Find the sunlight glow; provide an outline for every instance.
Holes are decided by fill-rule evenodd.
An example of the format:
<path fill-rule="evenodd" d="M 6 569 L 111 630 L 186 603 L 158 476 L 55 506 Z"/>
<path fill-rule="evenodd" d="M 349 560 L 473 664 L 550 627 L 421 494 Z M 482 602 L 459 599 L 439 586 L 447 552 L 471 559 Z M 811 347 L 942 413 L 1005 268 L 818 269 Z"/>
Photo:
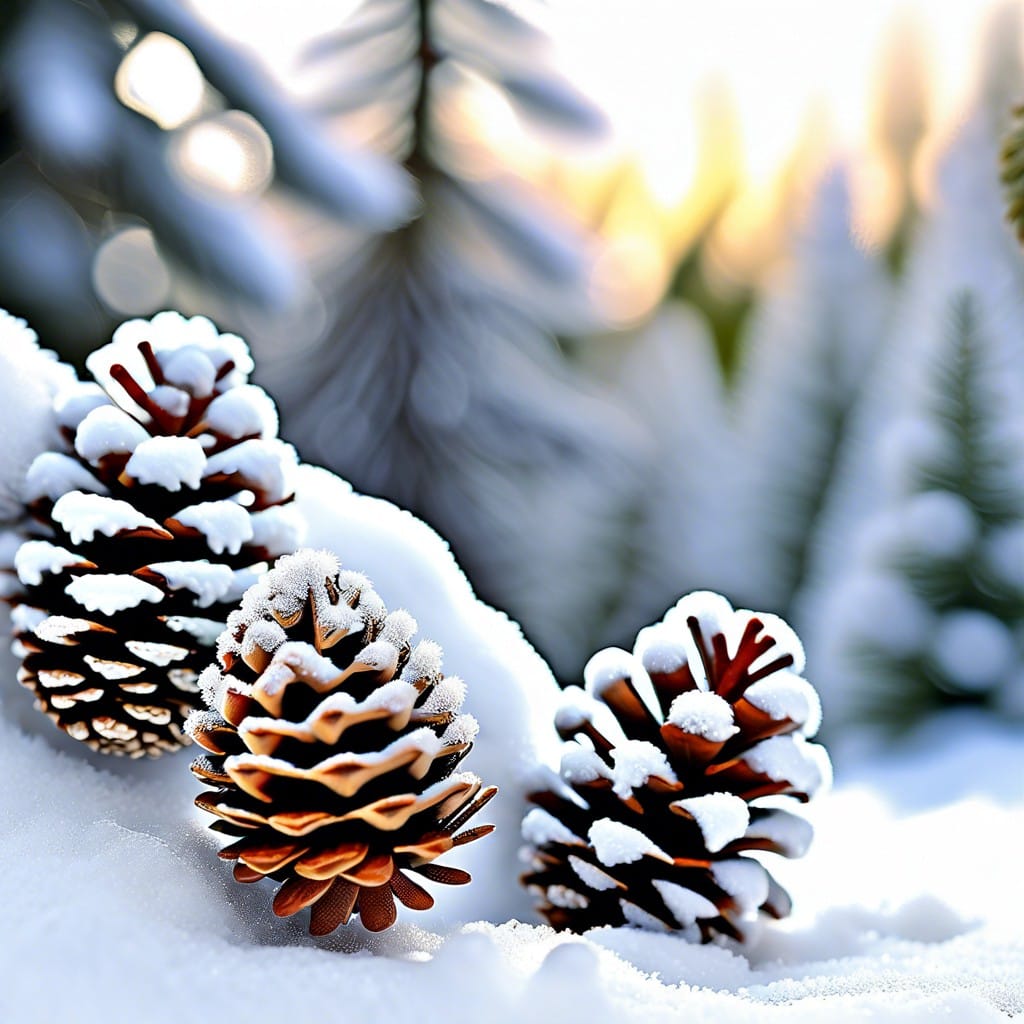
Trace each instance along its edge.
<path fill-rule="evenodd" d="M 156 31 L 148 34 L 127 52 L 116 72 L 115 91 L 124 105 L 143 114 L 165 129 L 178 127 L 197 115 L 202 107 L 205 89 L 204 78 L 190 51 L 179 41 Z"/>
<path fill-rule="evenodd" d="M 112 312 L 127 316 L 148 315 L 163 305 L 169 295 L 171 284 L 169 271 L 156 247 L 153 235 L 149 228 L 138 226 L 129 226 L 116 231 L 102 243 L 94 259 L 92 273 L 94 287 L 98 296 Z"/>
<path fill-rule="evenodd" d="M 232 110 L 195 123 L 182 130 L 172 146 L 171 157 L 173 165 L 187 179 L 194 183 L 221 193 L 238 194 L 257 194 L 266 188 L 273 176 L 273 148 L 267 133 L 254 118 L 244 112 Z"/>

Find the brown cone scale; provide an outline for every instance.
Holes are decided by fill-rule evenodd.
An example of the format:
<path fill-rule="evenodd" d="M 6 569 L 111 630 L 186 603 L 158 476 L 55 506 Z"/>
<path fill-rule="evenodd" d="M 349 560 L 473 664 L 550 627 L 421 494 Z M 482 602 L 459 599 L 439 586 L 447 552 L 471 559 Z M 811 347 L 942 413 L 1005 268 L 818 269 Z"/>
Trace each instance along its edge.
<path fill-rule="evenodd" d="M 247 594 L 219 643 L 219 666 L 208 669 L 201 680 L 210 710 L 193 714 L 188 727 L 195 741 L 208 752 L 192 764 L 195 775 L 213 790 L 197 798 L 197 805 L 218 818 L 211 827 L 233 839 L 219 854 L 234 863 L 234 879 L 248 884 L 268 877 L 280 883 L 272 903 L 274 914 L 287 917 L 310 907 L 310 934 L 323 935 L 357 916 L 369 931 L 381 931 L 396 922 L 399 904 L 411 910 L 429 910 L 435 898 L 422 883 L 465 884 L 471 879 L 462 869 L 435 863 L 437 857 L 488 834 L 493 826 L 463 827 L 497 791 L 457 768 L 471 748 L 476 724 L 460 713 L 463 684 L 441 673 L 439 648 L 428 642 L 412 645 L 415 622 L 405 612 L 388 613 L 363 576 L 340 570 L 336 558 L 325 552 L 304 551 L 285 558 Z"/>

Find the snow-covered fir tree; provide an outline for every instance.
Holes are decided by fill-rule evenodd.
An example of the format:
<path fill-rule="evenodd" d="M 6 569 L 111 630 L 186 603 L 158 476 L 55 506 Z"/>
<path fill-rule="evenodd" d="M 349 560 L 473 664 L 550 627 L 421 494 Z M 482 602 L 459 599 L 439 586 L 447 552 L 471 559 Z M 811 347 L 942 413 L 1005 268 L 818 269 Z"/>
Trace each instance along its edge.
<path fill-rule="evenodd" d="M 965 701 L 1003 708 L 1021 705 L 1021 550 L 1019 546 L 1024 474 L 1021 404 L 1024 308 L 1024 262 L 1005 224 L 995 183 L 996 129 L 983 109 L 967 119 L 935 163 L 929 210 L 912 242 L 907 273 L 891 333 L 858 406 L 812 556 L 807 583 L 795 601 L 824 701 L 833 719 L 865 715 L 905 724 L 940 704 Z"/>
<path fill-rule="evenodd" d="M 651 322 L 628 334 L 589 340 L 579 348 L 578 358 L 587 371 L 614 389 L 617 402 L 647 431 L 647 453 L 634 494 L 623 557 L 617 569 L 621 583 L 603 629 L 604 640 L 625 643 L 647 622 L 659 615 L 685 592 L 709 585 L 729 594 L 740 593 L 747 568 L 736 556 L 738 540 L 745 530 L 743 505 L 739 500 L 736 449 L 722 371 L 707 324 L 698 309 L 677 300 L 662 307 Z"/>
<path fill-rule="evenodd" d="M 1018 364 L 982 315 L 976 298 L 967 293 L 950 303 L 948 325 L 922 367 L 921 385 L 883 437 L 888 453 L 891 492 L 886 507 L 868 519 L 858 533 L 859 566 L 838 585 L 829 602 L 836 629 L 831 641 L 845 691 L 840 702 L 856 711 L 899 725 L 943 703 L 981 703 L 1008 713 L 1024 714 L 1024 416 L 1024 391 Z"/>
<path fill-rule="evenodd" d="M 849 181 L 845 169 L 836 166 L 817 185 L 805 224 L 796 237 L 792 261 L 763 293 L 745 337 L 745 359 L 736 394 L 737 444 L 741 460 L 742 516 L 743 570 L 736 582 L 736 596 L 752 605 L 787 613 L 793 596 L 805 577 L 818 519 L 833 481 L 850 414 L 881 343 L 889 314 L 891 283 L 880 259 L 859 244 L 854 234 Z"/>
<path fill-rule="evenodd" d="M 472 116 L 474 103 L 515 115 L 523 132 L 536 124 L 550 136 L 591 138 L 603 125 L 596 111 L 559 75 L 543 31 L 504 4 L 485 0 L 408 0 L 363 4 L 339 35 L 330 57 L 347 76 L 336 105 L 378 121 L 377 141 L 420 181 L 422 216 L 402 230 L 380 237 L 323 275 L 334 298 L 325 340 L 302 360 L 282 361 L 275 385 L 288 429 L 306 454 L 341 472 L 362 490 L 386 496 L 423 516 L 447 537 L 482 595 L 512 613 L 560 671 L 574 673 L 598 641 L 594 626 L 619 581 L 607 568 L 609 546 L 625 515 L 629 475 L 625 446 L 606 406 L 581 389 L 559 354 L 552 336 L 579 323 L 589 262 L 586 242 L 507 169 Z"/>

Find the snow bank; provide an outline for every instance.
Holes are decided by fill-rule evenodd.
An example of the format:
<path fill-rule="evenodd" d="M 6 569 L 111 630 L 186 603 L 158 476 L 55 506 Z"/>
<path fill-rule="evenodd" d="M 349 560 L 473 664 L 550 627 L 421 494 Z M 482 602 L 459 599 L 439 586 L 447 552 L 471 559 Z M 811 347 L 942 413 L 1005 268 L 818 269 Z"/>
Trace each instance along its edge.
<path fill-rule="evenodd" d="M 303 465 L 296 474 L 296 505 L 308 522 L 306 545 L 331 549 L 345 567 L 365 574 L 390 609 L 406 608 L 419 623 L 419 635 L 441 644 L 445 673 L 466 681 L 465 710 L 478 721 L 481 732 L 464 765 L 487 783 L 499 786 L 499 794 L 479 817 L 498 826 L 485 842 L 469 844 L 446 856 L 446 864 L 463 867 L 474 876 L 471 885 L 441 893 L 434 911 L 415 915 L 416 924 L 469 921 L 482 918 L 497 921 L 513 916 L 530 914 L 532 902 L 515 881 L 522 868 L 518 860 L 520 822 L 525 811 L 525 788 L 540 754 L 555 762 L 558 743 L 552 725 L 559 692 L 547 667 L 510 619 L 478 601 L 444 541 L 428 525 L 388 502 L 355 493 L 345 481 L 325 471 Z"/>
<path fill-rule="evenodd" d="M 1019 881 L 1019 823 L 1024 812 L 1024 781 L 1006 768 L 1020 761 L 1021 739 L 986 729 L 945 728 L 943 750 L 935 735 L 900 758 L 863 754 L 847 773 L 855 780 L 813 808 L 817 839 L 806 860 L 777 866 L 797 898 L 796 915 L 783 925 L 768 925 L 749 950 L 688 944 L 677 937 L 628 929 L 600 929 L 580 939 L 534 925 L 473 923 L 429 933 L 404 922 L 376 939 L 354 925 L 320 941 L 307 937 L 302 919 L 277 920 L 268 913 L 268 888 L 235 884 L 212 852 L 216 843 L 190 807 L 195 788 L 183 755 L 144 765 L 103 762 L 76 747 L 31 710 L 19 725 L 8 672 L 0 723 L 0 769 L 3 773 L 0 894 L 5 910 L 4 983 L 0 991 L 0 1020 L 106 1021 L 134 1004 L 148 1023 L 285 1018 L 295 1024 L 331 1021 L 518 1024 L 525 1019 L 572 1024 L 694 1022 L 916 1022 L 942 1017 L 963 1024 L 1006 1021 L 1005 1013 L 1024 1012 L 1024 898 Z M 943 793 L 958 797 L 953 804 L 932 806 Z M 484 884 L 506 885 L 493 874 Z"/>
<path fill-rule="evenodd" d="M 24 321 L 0 309 L 0 408 L 4 409 L 0 423 L 0 521 L 11 521 L 21 517 L 23 495 L 19 484 L 36 455 L 57 445 L 57 425 L 52 409 L 52 397 L 58 389 L 74 379 L 71 368 L 57 361 L 53 353 L 40 349 L 36 335 Z"/>

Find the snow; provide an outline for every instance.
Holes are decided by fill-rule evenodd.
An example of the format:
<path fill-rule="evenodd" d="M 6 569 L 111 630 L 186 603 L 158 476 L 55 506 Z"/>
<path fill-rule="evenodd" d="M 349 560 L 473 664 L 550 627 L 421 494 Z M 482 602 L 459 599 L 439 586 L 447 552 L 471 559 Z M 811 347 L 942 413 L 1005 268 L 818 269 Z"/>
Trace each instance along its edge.
<path fill-rule="evenodd" d="M 220 474 L 235 475 L 245 481 L 247 486 L 260 491 L 265 501 L 272 503 L 282 501 L 293 493 L 293 472 L 298 460 L 293 447 L 277 438 L 265 439 L 251 439 L 235 445 L 209 458 L 204 476 L 212 476 Z"/>
<path fill-rule="evenodd" d="M 943 615 L 938 624 L 931 654 L 941 672 L 955 685 L 966 691 L 983 691 L 999 685 L 1021 658 L 1014 637 L 1007 625 L 988 613 L 971 609 L 959 609 Z"/>
<path fill-rule="evenodd" d="M 520 824 L 527 809 L 525 796 L 540 759 L 556 764 L 560 743 L 551 725 L 561 694 L 547 667 L 509 618 L 479 602 L 443 540 L 425 524 L 390 503 L 353 493 L 348 484 L 329 473 L 303 466 L 296 473 L 296 505 L 309 522 L 306 544 L 331 550 L 344 566 L 364 572 L 389 608 L 407 607 L 417 618 L 421 635 L 442 646 L 444 672 L 466 682 L 465 710 L 479 722 L 480 734 L 464 765 L 500 791 L 479 818 L 498 827 L 493 835 L 450 852 L 444 862 L 467 869 L 474 877 L 474 884 L 445 892 L 432 912 L 416 915 L 415 924 L 433 928 L 436 922 L 468 921 L 483 917 L 494 921 L 533 914 L 534 899 L 524 890 L 504 882 L 519 875 Z M 433 671 L 428 647 L 424 653 L 426 671 Z"/>
<path fill-rule="evenodd" d="M 163 353 L 159 357 L 161 368 L 168 383 L 198 398 L 208 398 L 214 391 L 217 367 L 202 349 L 192 345 L 185 345 L 180 348 Z"/>
<path fill-rule="evenodd" d="M 65 588 L 65 592 L 88 611 L 99 611 L 108 616 L 137 606 L 143 602 L 158 603 L 165 597 L 160 589 L 133 576 L 121 574 L 92 574 L 84 576 L 75 576 Z"/>
<path fill-rule="evenodd" d="M 297 505 L 311 520 L 309 542 L 335 550 L 344 564 L 364 571 L 391 608 L 406 606 L 444 650 L 444 671 L 466 680 L 465 708 L 481 721 L 481 736 L 466 764 L 502 790 L 480 818 L 500 824 L 494 835 L 460 849 L 450 859 L 474 872 L 472 885 L 438 890 L 435 912 L 403 915 L 394 930 L 372 938 L 357 923 L 321 940 L 308 937 L 303 919 L 277 920 L 269 910 L 270 885 L 236 885 L 215 854 L 221 843 L 191 804 L 197 790 L 184 755 L 146 764 L 111 764 L 53 729 L 15 682 L 16 665 L 8 658 L 0 691 L 0 813 L 1 897 L 7 922 L 0 1020 L 24 1020 L 38 1014 L 40 985 L 46 984 L 46 1017 L 98 1024 L 124 1005 L 141 1005 L 152 1024 L 208 1017 L 263 1019 L 284 1014 L 297 1024 L 336 1018 L 340 991 L 351 1020 L 457 1024 L 484 1019 L 507 1024 L 525 1019 L 656 1024 L 686 1019 L 722 1022 L 921 1021 L 995 1022 L 1024 1011 L 1023 895 L 1019 881 L 1019 832 L 1024 803 L 1021 736 L 990 720 L 950 717 L 915 741 L 850 748 L 841 760 L 839 788 L 810 807 L 817 839 L 804 861 L 771 865 L 797 901 L 793 918 L 755 930 L 748 946 L 688 944 L 678 936 L 604 927 L 579 938 L 532 923 L 531 898 L 516 884 L 522 794 L 535 763 L 558 747 L 551 724 L 560 693 L 543 664 L 507 618 L 477 602 L 443 542 L 427 527 L 387 503 L 355 495 L 337 478 L 304 468 L 297 475 Z M 755 770 L 801 772 L 806 785 L 824 772 L 802 737 L 777 737 L 754 748 Z M 604 819 L 589 835 L 605 864 L 661 854 L 639 833 Z M 81 504 L 95 495 L 62 496 L 68 526 L 83 512 L 84 536 L 125 528 L 117 504 Z M 734 859 L 713 866 L 719 883 L 748 908 L 762 892 L 756 864 Z M 810 825 L 776 810 L 748 829 L 804 850 Z M 523 824 L 531 843 L 555 838 L 558 822 L 536 807 Z M 770 713 L 795 706 L 795 693 L 758 684 L 750 690 Z M 662 893 L 680 921 L 700 915 L 698 902 L 683 889 Z M 89 627 L 88 621 L 52 617 L 37 629 L 67 638 Z M 437 647 L 420 644 L 406 672 L 437 672 Z M 611 876 L 575 858 L 572 868 L 590 888 L 612 887 Z M 177 618 L 171 628 L 219 631 L 210 620 Z M 565 887 L 548 897 L 571 903 L 575 890 Z M 622 901 L 631 921 L 644 918 L 639 907 Z M 55 964 L 61 984 L 47 984 Z"/>
<path fill-rule="evenodd" d="M 598 754 L 590 748 L 577 743 L 567 743 L 561 757 L 559 774 L 563 780 L 571 785 L 589 783 L 602 778 L 612 778 L 612 773 Z"/>
<path fill-rule="evenodd" d="M 746 832 L 750 819 L 749 805 L 740 797 L 727 793 L 714 793 L 675 801 L 672 806 L 679 807 L 694 819 L 701 831 L 707 851 L 717 853 L 729 843 L 742 837 Z"/>
<path fill-rule="evenodd" d="M 82 458 L 95 465 L 104 457 L 111 454 L 127 454 L 133 452 L 137 446 L 150 438 L 148 431 L 124 411 L 111 405 L 101 405 L 90 412 L 80 424 L 75 436 L 75 449 Z"/>
<path fill-rule="evenodd" d="M 178 388 L 167 385 L 156 385 L 148 394 L 149 400 L 173 417 L 184 418 L 189 410 L 191 400 L 188 393 Z"/>
<path fill-rule="evenodd" d="M 584 669 L 585 690 L 590 696 L 600 699 L 606 689 L 623 679 L 633 680 L 637 674 L 637 666 L 634 658 L 630 653 L 616 647 L 608 647 L 594 654 L 587 663 Z"/>
<path fill-rule="evenodd" d="M 273 401 L 262 388 L 246 383 L 220 395 L 211 402 L 204 415 L 204 421 L 210 429 L 223 436 L 235 440 L 253 435 L 272 437 L 278 433 L 278 415 Z"/>
<path fill-rule="evenodd" d="M 169 536 L 158 523 L 141 513 L 128 502 L 90 493 L 72 491 L 59 498 L 52 509 L 52 517 L 69 535 L 74 544 L 92 540 L 98 532 L 112 538 L 123 531 L 150 529 Z"/>
<path fill-rule="evenodd" d="M 557 843 L 582 845 L 582 840 L 560 821 L 542 808 L 532 808 L 523 819 L 521 833 L 524 840 L 534 846 L 540 846 L 546 843 Z"/>
<path fill-rule="evenodd" d="M 769 883 L 768 876 L 763 866 L 755 860 L 745 857 L 713 862 L 710 869 L 715 882 L 725 891 L 736 900 L 742 913 L 755 912 L 769 897 Z"/>
<path fill-rule="evenodd" d="M 98 406 L 82 421 L 75 435 L 75 451 L 84 459 L 94 465 L 106 455 L 125 455 L 136 450 L 137 446 L 150 437 L 150 433 L 140 423 L 125 412 L 112 406 Z"/>
<path fill-rule="evenodd" d="M 683 693 L 674 698 L 669 710 L 667 721 L 689 734 L 702 737 L 710 741 L 723 743 L 740 730 L 735 724 L 732 707 L 724 698 L 706 691 L 692 690 Z"/>
<path fill-rule="evenodd" d="M 54 414 L 59 425 L 74 432 L 89 413 L 98 408 L 111 405 L 110 399 L 104 390 L 94 382 L 73 380 L 57 391 L 53 401 Z"/>
<path fill-rule="evenodd" d="M 20 581 L 27 586 L 35 586 L 41 584 L 44 573 L 56 573 L 69 566 L 78 565 L 88 562 L 84 556 L 45 541 L 26 541 L 19 547 L 14 560 L 14 566 Z"/>
<path fill-rule="evenodd" d="M 773 781 L 788 781 L 798 789 L 811 795 L 830 784 L 831 774 L 828 755 L 820 745 L 809 743 L 800 735 L 782 735 L 763 740 L 744 753 L 741 758 L 755 771 L 765 775 Z"/>
<path fill-rule="evenodd" d="M 36 456 L 57 445 L 57 426 L 51 404 L 53 394 L 74 378 L 70 368 L 56 361 L 53 354 L 39 348 L 36 335 L 24 321 L 0 310 L 0 405 L 4 413 L 0 419 L 0 521 L 16 520 L 21 514 L 22 486 L 25 472 Z"/>
<path fill-rule="evenodd" d="M 214 564 L 205 560 L 155 562 L 148 565 L 149 570 L 162 576 L 170 590 L 186 589 L 196 595 L 196 606 L 203 609 L 224 598 L 232 587 L 234 580 L 234 573 L 229 567 L 221 564 Z"/>
<path fill-rule="evenodd" d="M 0 798 L 5 818 L 18 824 L 0 835 L 9 930 L 0 1012 L 5 1020 L 27 1019 L 37 1005 L 45 964 L 60 963 L 62 984 L 47 987 L 46 1015 L 91 1024 L 110 1018 L 110 993 L 146 1006 L 147 1021 L 164 1024 L 208 1016 L 260 1018 L 284 1013 L 297 1024 L 334 1019 L 339 991 L 344 991 L 346 1016 L 367 1021 L 512 1024 L 525 1018 L 654 1024 L 680 1020 L 809 1024 L 871 1020 L 889 1024 L 942 1019 L 990 1024 L 1024 1010 L 1024 951 L 1019 930 L 1024 901 L 1019 881 L 1019 821 L 1024 809 L 1024 777 L 1005 769 L 1022 757 L 1021 736 L 990 722 L 954 719 L 897 752 L 890 745 L 849 752 L 839 789 L 811 806 L 818 837 L 806 860 L 771 865 L 797 900 L 794 918 L 756 930 L 748 947 L 688 944 L 675 935 L 603 927 L 580 938 L 529 922 L 436 924 L 427 932 L 412 915 L 381 936 L 371 937 L 356 924 L 320 941 L 307 937 L 302 920 L 277 920 L 269 912 L 269 888 L 236 885 L 213 854 L 219 840 L 200 826 L 186 756 L 124 766 L 84 753 L 50 726 L 13 682 L 11 667 L 1 692 L 0 767 L 7 783 Z M 753 888 L 728 861 L 716 866 L 727 891 Z M 495 886 L 514 889 L 514 873 L 492 876 Z M 984 870 L 964 869 L 977 862 L 984 841 Z"/>
<path fill-rule="evenodd" d="M 639 632 L 634 647 L 634 656 L 639 658 L 647 672 L 668 674 L 676 671 L 688 662 L 688 651 L 681 638 L 660 623 L 654 626 L 646 627 Z"/>
<path fill-rule="evenodd" d="M 154 382 L 138 347 L 141 342 L 149 342 L 171 385 L 192 386 L 212 392 L 208 366 L 216 372 L 230 360 L 234 368 L 217 382 L 217 388 L 223 392 L 244 382 L 253 369 L 253 361 L 244 340 L 233 334 L 220 334 L 210 320 L 201 316 L 186 318 L 174 311 L 164 311 L 149 319 L 131 319 L 117 327 L 110 343 L 94 351 L 87 357 L 86 366 L 90 374 L 125 408 L 134 409 L 135 404 L 111 376 L 110 369 L 115 364 L 122 364 L 142 386 L 148 389 Z"/>
<path fill-rule="evenodd" d="M 594 821 L 588 832 L 588 837 L 598 859 L 604 866 L 609 867 L 636 862 L 646 855 L 651 855 L 664 860 L 670 860 L 669 856 L 639 830 L 608 818 L 602 818 Z"/>
<path fill-rule="evenodd" d="M 782 670 L 751 685 L 744 693 L 744 699 L 776 721 L 788 719 L 801 727 L 801 732 L 807 736 L 815 736 L 821 723 L 822 715 L 821 703 L 816 690 L 802 677 L 790 671 Z"/>
<path fill-rule="evenodd" d="M 648 741 L 628 740 L 614 747 L 612 754 L 614 764 L 612 789 L 620 798 L 625 800 L 631 796 L 634 789 L 645 786 L 649 778 L 653 776 L 671 782 L 679 781 L 669 764 L 665 752 Z"/>
<path fill-rule="evenodd" d="M 76 490 L 104 495 L 108 493 L 106 486 L 94 476 L 79 462 L 70 456 L 59 452 L 43 452 L 34 459 L 28 469 L 25 480 L 24 495 L 26 501 L 31 502 L 45 497 L 54 502 L 69 491 Z"/>
<path fill-rule="evenodd" d="M 677 636 L 689 636 L 688 619 L 695 618 L 706 641 L 718 633 L 729 635 L 729 627 L 734 616 L 733 608 L 725 598 L 718 594 L 710 591 L 695 591 L 683 597 L 665 617 L 665 622 Z M 694 656 L 693 661 L 699 665 L 700 659 Z"/>
<path fill-rule="evenodd" d="M 805 817 L 776 808 L 757 818 L 746 830 L 746 837 L 761 837 L 776 843 L 786 856 L 797 858 L 804 856 L 809 848 L 814 834 L 813 826 Z"/>
<path fill-rule="evenodd" d="M 689 889 L 674 883 L 661 880 L 657 880 L 652 883 L 681 927 L 685 927 L 692 924 L 699 918 L 713 918 L 718 916 L 718 910 L 712 902 Z"/>
<path fill-rule="evenodd" d="M 200 486 L 207 459 L 201 444 L 192 437 L 160 436 L 142 440 L 134 450 L 125 467 L 127 474 L 142 484 L 154 484 L 173 492 L 179 491 L 183 485 L 195 490 Z"/>
<path fill-rule="evenodd" d="M 197 503 L 182 509 L 172 517 L 183 526 L 193 528 L 203 535 L 214 554 L 238 554 L 243 545 L 251 541 L 253 537 L 253 529 L 250 516 L 246 509 L 228 500 Z"/>

